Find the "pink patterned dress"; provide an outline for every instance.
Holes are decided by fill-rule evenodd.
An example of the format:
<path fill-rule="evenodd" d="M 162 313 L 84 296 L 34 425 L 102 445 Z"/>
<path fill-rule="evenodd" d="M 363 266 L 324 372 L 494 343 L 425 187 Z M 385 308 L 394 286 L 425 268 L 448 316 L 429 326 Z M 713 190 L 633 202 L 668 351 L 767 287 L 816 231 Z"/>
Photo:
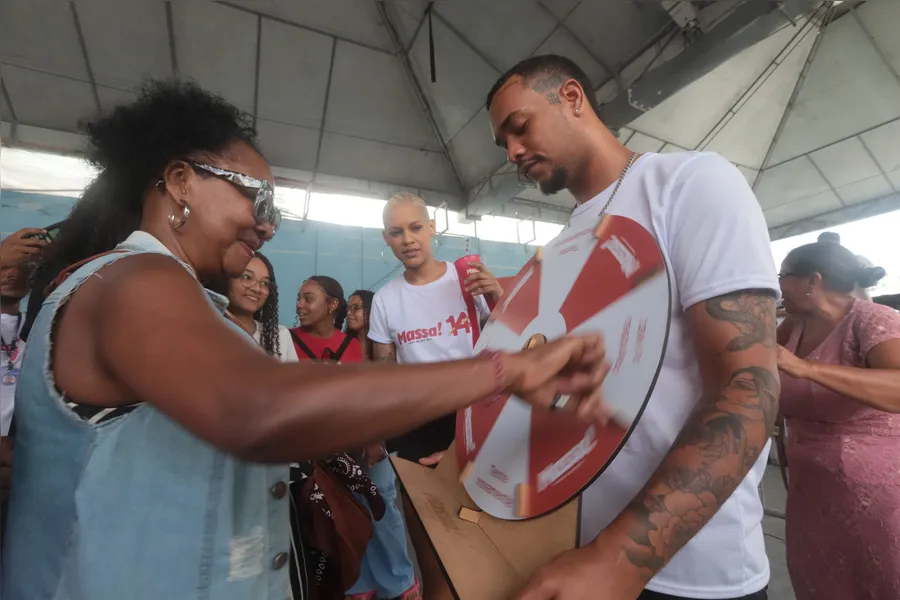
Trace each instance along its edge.
<path fill-rule="evenodd" d="M 781 407 L 787 423 L 787 450 L 789 481 L 786 516 L 787 563 L 797 600 L 900 600 L 900 415 L 886 413 L 807 381 L 781 374 Z M 888 340 L 900 337 L 900 314 L 887 307 L 857 299 L 847 315 L 817 348 L 805 358 L 815 362 L 863 367 L 870 348 Z M 796 321 L 785 348 L 795 352 L 803 330 L 803 321 Z"/>

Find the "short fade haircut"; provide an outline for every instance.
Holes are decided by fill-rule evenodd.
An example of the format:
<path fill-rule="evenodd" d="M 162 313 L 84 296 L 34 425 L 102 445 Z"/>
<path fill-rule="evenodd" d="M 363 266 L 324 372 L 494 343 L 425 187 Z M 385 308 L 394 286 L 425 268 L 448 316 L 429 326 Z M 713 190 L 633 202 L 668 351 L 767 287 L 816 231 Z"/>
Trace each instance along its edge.
<path fill-rule="evenodd" d="M 486 107 L 489 111 L 496 93 L 514 76 L 521 76 L 528 87 L 541 92 L 550 90 L 557 91 L 567 80 L 572 79 L 578 82 L 583 89 L 588 102 L 595 114 L 599 115 L 599 109 L 592 84 L 588 76 L 574 61 L 562 56 L 549 54 L 536 56 L 523 60 L 501 75 L 487 95 Z"/>
<path fill-rule="evenodd" d="M 426 203 L 420 196 L 407 192 L 401 192 L 393 195 L 389 198 L 383 209 L 383 223 L 386 223 L 388 214 L 393 207 L 403 204 L 419 206 L 426 220 L 432 220 Z"/>

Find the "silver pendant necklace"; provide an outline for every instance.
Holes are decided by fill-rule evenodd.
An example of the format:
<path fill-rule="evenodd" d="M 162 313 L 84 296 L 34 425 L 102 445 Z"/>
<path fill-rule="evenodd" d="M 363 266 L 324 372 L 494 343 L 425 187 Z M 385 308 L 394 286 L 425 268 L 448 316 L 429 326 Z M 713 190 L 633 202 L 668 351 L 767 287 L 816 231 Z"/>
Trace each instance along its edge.
<path fill-rule="evenodd" d="M 636 160 L 640 153 L 636 152 L 631 152 L 625 165 L 617 180 L 614 188 L 608 199 L 602 208 L 598 216 L 598 219 L 602 219 L 616 195 L 626 175 Z M 571 226 L 571 218 L 568 226 Z"/>

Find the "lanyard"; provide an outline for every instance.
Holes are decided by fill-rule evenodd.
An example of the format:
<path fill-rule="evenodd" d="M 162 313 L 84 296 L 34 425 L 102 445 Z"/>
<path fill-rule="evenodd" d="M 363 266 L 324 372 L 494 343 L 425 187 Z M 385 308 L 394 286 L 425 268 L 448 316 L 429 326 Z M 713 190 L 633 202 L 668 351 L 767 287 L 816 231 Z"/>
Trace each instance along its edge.
<path fill-rule="evenodd" d="M 20 329 L 22 318 L 22 314 L 18 312 L 16 324 L 12 340 L 9 344 L 3 338 L 1 333 L 0 336 L 0 349 L 7 354 L 8 360 L 8 370 L 13 370 L 13 358 L 15 354 L 18 342 L 18 336 Z"/>

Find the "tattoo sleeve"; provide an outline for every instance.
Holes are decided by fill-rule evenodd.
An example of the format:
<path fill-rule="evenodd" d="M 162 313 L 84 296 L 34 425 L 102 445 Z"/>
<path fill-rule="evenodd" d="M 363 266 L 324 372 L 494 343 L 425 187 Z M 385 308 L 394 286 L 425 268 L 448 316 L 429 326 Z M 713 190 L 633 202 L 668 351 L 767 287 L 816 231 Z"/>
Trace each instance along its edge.
<path fill-rule="evenodd" d="M 755 463 L 770 437 L 778 410 L 779 386 L 775 356 L 775 299 L 770 291 L 748 290 L 711 299 L 689 310 L 693 328 L 703 328 L 703 334 L 695 332 L 700 360 L 706 359 L 716 366 L 704 371 L 707 392 L 694 410 L 657 471 L 644 488 L 619 517 L 625 527 L 624 556 L 648 579 L 665 565 L 708 521 L 719 510 Z"/>

